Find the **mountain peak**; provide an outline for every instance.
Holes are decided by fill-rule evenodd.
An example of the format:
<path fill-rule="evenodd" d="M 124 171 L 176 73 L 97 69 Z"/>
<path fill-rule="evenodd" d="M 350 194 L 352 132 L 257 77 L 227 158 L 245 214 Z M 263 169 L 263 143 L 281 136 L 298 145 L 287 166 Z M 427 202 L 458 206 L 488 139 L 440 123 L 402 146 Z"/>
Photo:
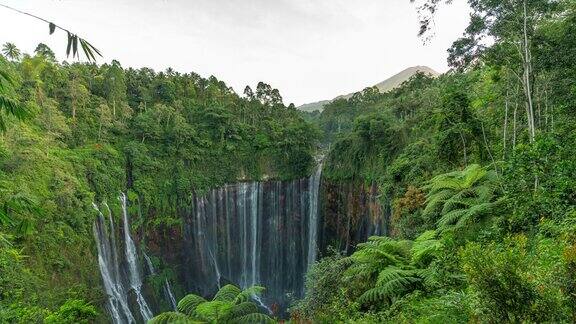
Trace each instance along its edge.
<path fill-rule="evenodd" d="M 374 85 L 382 93 L 388 92 L 399 86 L 404 82 L 408 80 L 414 75 L 419 72 L 423 73 L 436 77 L 441 74 L 431 68 L 427 66 L 413 66 L 407 68 L 385 80 Z M 311 112 L 317 110 L 323 111 L 324 104 L 325 105 L 336 99 L 343 98 L 349 99 L 355 93 L 349 93 L 351 94 L 337 96 L 337 97 L 331 100 L 325 100 L 312 103 L 305 104 L 298 107 L 299 110 Z"/>

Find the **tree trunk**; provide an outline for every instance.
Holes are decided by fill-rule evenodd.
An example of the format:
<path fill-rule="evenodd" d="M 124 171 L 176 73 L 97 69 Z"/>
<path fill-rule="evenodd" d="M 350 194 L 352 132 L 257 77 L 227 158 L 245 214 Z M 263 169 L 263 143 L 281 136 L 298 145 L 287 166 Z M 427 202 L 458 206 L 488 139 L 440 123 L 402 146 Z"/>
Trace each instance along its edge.
<path fill-rule="evenodd" d="M 513 150 L 514 150 L 516 145 L 517 127 L 517 113 L 518 103 L 516 100 L 513 115 L 513 141 L 512 146 L 513 144 Z"/>
<path fill-rule="evenodd" d="M 529 48 L 528 29 L 528 23 L 527 0 L 523 0 L 523 5 L 523 56 L 522 54 L 524 72 L 523 81 L 523 86 L 526 98 L 526 107 L 528 120 L 529 136 L 530 142 L 534 142 L 535 138 L 535 124 L 532 94 L 531 82 L 532 72 L 531 53 Z"/>
<path fill-rule="evenodd" d="M 506 93 L 505 102 L 505 114 L 503 132 L 503 158 L 504 160 L 506 155 L 507 133 L 508 124 L 509 98 L 509 92 L 507 89 Z"/>
<path fill-rule="evenodd" d="M 467 152 L 465 139 L 462 133 L 463 132 L 459 132 L 463 145 L 464 164 L 464 166 L 467 166 Z"/>

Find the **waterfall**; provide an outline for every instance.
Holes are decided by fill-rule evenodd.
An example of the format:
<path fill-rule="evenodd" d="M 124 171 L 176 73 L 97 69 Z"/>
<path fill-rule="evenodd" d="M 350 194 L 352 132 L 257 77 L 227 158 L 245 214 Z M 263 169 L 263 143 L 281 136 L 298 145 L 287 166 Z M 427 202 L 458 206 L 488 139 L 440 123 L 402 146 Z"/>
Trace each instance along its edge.
<path fill-rule="evenodd" d="M 317 244 L 318 222 L 318 210 L 319 192 L 322 169 L 322 164 L 319 164 L 315 173 L 311 177 L 309 181 L 309 197 L 309 222 L 308 245 L 307 266 L 308 270 L 316 260 L 317 252 Z"/>
<path fill-rule="evenodd" d="M 124 255 L 124 259 L 128 265 L 127 269 L 121 267 L 120 259 L 118 252 L 115 225 L 109 206 L 105 202 L 101 205 L 105 206 L 108 214 L 108 224 L 98 205 L 93 202 L 93 207 L 98 213 L 98 217 L 93 225 L 93 229 L 98 252 L 98 261 L 104 288 L 108 297 L 107 308 L 111 316 L 114 323 L 135 323 L 137 320 L 130 308 L 129 297 L 129 290 L 133 291 L 141 318 L 145 322 L 152 318 L 153 314 L 144 297 L 141 292 L 142 284 L 142 278 L 140 274 L 138 263 L 138 257 L 134 243 L 130 235 L 128 217 L 126 196 L 122 193 L 119 199 L 122 205 L 124 242 L 125 246 Z"/>
<path fill-rule="evenodd" d="M 98 212 L 98 217 L 93 226 L 94 236 L 95 236 L 98 253 L 98 262 L 104 286 L 108 299 L 107 308 L 111 316 L 114 323 L 118 324 L 127 322 L 134 324 L 135 320 L 130 310 L 128 303 L 128 296 L 120 275 L 116 249 L 116 242 L 113 221 L 109 213 L 110 232 L 107 231 L 106 222 L 102 213 L 96 204 L 93 204 L 93 208 Z"/>
<path fill-rule="evenodd" d="M 130 285 L 136 296 L 136 300 L 138 304 L 141 315 L 145 322 L 149 320 L 154 316 L 141 292 L 142 284 L 142 280 L 138 266 L 138 257 L 135 245 L 130 235 L 130 228 L 128 218 L 127 203 L 127 199 L 124 193 L 121 193 L 119 199 L 121 200 L 122 208 L 124 232 L 125 248 L 125 254 L 128 265 L 128 272 Z"/>
<path fill-rule="evenodd" d="M 191 210 L 183 220 L 183 271 L 184 286 L 189 291 L 208 296 L 227 283 L 233 283 L 244 289 L 255 285 L 267 287 L 265 293 L 256 299 L 263 307 L 274 313 L 285 311 L 292 300 L 303 297 L 305 273 L 316 259 L 318 247 L 319 210 L 318 205 L 321 170 L 321 166 L 308 178 L 290 181 L 246 182 L 228 185 L 208 191 L 201 195 L 193 195 Z M 131 323 L 152 318 L 153 313 L 142 293 L 143 275 L 136 246 L 131 236 L 126 195 L 122 193 L 119 198 L 121 203 L 123 224 L 117 234 L 121 235 L 124 245 L 118 249 L 115 237 L 116 230 L 110 211 L 108 225 L 102 212 L 93 226 L 98 246 L 100 270 L 108 297 L 108 309 L 114 323 Z M 164 298 L 175 308 L 176 302 L 169 282 L 166 278 L 163 286 Z M 156 270 L 148 255 L 142 250 L 142 255 L 150 274 L 156 274 Z"/>
<path fill-rule="evenodd" d="M 274 309 L 285 309 L 291 301 L 303 296 L 305 272 L 316 259 L 318 246 L 319 210 L 318 205 L 321 170 L 320 165 L 311 177 L 292 181 L 245 182 L 223 186 L 193 197 L 194 206 L 184 221 L 184 278 L 187 284 L 187 289 L 205 295 L 212 295 L 224 283 L 233 283 L 244 289 L 256 285 L 267 287 L 260 301 L 263 307 Z"/>
<path fill-rule="evenodd" d="M 165 278 L 164 284 L 163 286 L 163 290 L 166 300 L 170 302 L 172 309 L 176 310 L 177 306 L 177 303 L 175 298 L 173 294 L 171 286 L 168 280 L 168 278 Z M 150 274 L 155 275 L 156 275 L 156 272 L 152 262 L 148 255 L 144 252 L 143 251 L 143 255 L 146 261 Z"/>
<path fill-rule="evenodd" d="M 253 185 L 253 189 L 250 196 L 250 212 L 251 222 L 250 226 L 251 242 L 251 267 L 250 286 L 257 285 L 259 280 L 257 270 L 259 265 L 258 260 L 258 249 L 259 245 L 258 238 L 258 223 L 259 218 L 258 209 L 258 204 L 260 189 L 260 184 L 254 181 Z"/>

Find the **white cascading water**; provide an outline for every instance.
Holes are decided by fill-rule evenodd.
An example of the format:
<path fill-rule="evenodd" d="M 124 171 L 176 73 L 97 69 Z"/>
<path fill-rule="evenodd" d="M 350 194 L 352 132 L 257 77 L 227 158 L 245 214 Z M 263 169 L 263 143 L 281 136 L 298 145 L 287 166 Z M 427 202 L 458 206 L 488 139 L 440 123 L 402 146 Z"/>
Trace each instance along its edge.
<path fill-rule="evenodd" d="M 216 275 L 216 280 L 218 288 L 222 287 L 221 286 L 220 282 L 221 276 L 220 270 L 218 265 L 218 261 L 216 258 L 216 254 L 218 250 L 218 241 L 217 236 L 218 234 L 217 223 L 213 221 L 213 225 L 211 229 L 210 235 L 211 247 L 210 252 L 212 260 L 213 260 L 214 268 Z M 211 213 L 215 216 L 217 212 L 216 191 L 213 190 L 211 193 L 211 205 L 210 203 L 211 209 Z"/>
<path fill-rule="evenodd" d="M 111 211 L 107 203 L 108 202 L 103 202 L 103 204 L 106 209 L 110 226 L 110 233 L 114 236 L 109 240 L 111 241 L 112 253 L 113 260 L 114 274 L 116 278 L 120 278 L 120 268 L 117 245 L 115 235 L 116 231 L 115 232 L 114 220 L 113 220 Z"/>
<path fill-rule="evenodd" d="M 191 269 L 198 269 L 187 276 L 188 282 L 193 282 L 207 294 L 224 282 L 233 282 L 245 289 L 255 285 L 266 286 L 266 292 L 262 299 L 255 296 L 256 301 L 273 313 L 269 306 L 277 312 L 279 304 L 286 308 L 290 296 L 302 296 L 304 274 L 316 260 L 318 247 L 319 211 L 318 205 L 321 171 L 321 164 L 310 178 L 290 181 L 248 182 L 229 185 L 209 191 L 206 196 L 194 196 L 195 207 L 185 224 L 184 235 L 189 257 L 187 264 Z M 103 232 L 107 228 L 103 215 L 95 224 L 95 234 L 97 239 L 101 272 L 109 299 L 109 311 L 115 323 L 131 323 L 142 320 L 148 321 L 153 314 L 141 291 L 143 282 L 137 249 L 131 237 L 126 195 L 122 193 L 119 198 L 121 202 L 123 222 L 124 253 L 118 255 L 113 235 L 109 236 Z M 164 284 L 165 299 L 175 308 L 176 302 L 170 284 L 167 280 Z M 149 257 L 142 252 L 151 274 L 155 274 L 155 270 Z M 130 313 L 128 298 L 131 289 L 135 300 L 131 304 L 135 313 Z M 114 225 L 110 214 L 110 227 L 114 234 Z"/>
<path fill-rule="evenodd" d="M 128 263 L 128 273 L 130 285 L 136 296 L 136 298 L 142 318 L 147 322 L 154 316 L 148 305 L 141 292 L 142 284 L 142 280 L 138 266 L 138 257 L 135 245 L 130 235 L 127 206 L 127 199 L 124 193 L 121 193 L 119 199 L 121 200 L 123 217 L 124 234 L 126 259 Z"/>
<path fill-rule="evenodd" d="M 304 289 L 304 273 L 317 259 L 319 223 L 319 197 L 321 166 L 308 178 L 289 181 L 245 182 L 227 185 L 210 191 L 204 195 L 194 197 L 194 210 L 187 216 L 184 230 L 188 268 L 196 270 L 187 274 L 187 281 L 196 284 L 195 288 L 205 294 L 211 294 L 221 281 L 235 283 L 243 289 L 256 285 L 267 287 L 262 300 L 256 299 L 264 306 L 287 307 L 290 298 L 302 296 Z"/>
<path fill-rule="evenodd" d="M 172 290 L 171 286 L 167 278 L 166 277 L 165 280 L 163 287 L 164 293 L 166 298 L 170 303 L 172 307 L 175 311 L 177 307 L 177 303 Z M 155 269 L 151 260 L 149 256 L 144 252 L 143 251 L 143 255 L 146 261 L 150 274 L 155 275 L 156 273 Z"/>
<path fill-rule="evenodd" d="M 98 218 L 94 224 L 93 229 L 97 245 L 99 266 L 105 290 L 108 297 L 107 308 L 112 318 L 113 322 L 117 324 L 126 323 L 135 323 L 135 319 L 130 310 L 128 304 L 128 298 L 121 279 L 119 271 L 119 266 L 117 261 L 115 247 L 116 247 L 113 222 L 112 218 L 109 214 L 110 230 L 109 234 L 106 228 L 106 222 L 103 215 L 96 204 L 93 203 L 93 207 L 98 213 Z"/>
<path fill-rule="evenodd" d="M 253 189 L 250 196 L 250 201 L 251 223 L 250 225 L 252 242 L 251 240 L 251 270 L 250 287 L 259 284 L 258 272 L 257 270 L 259 266 L 258 259 L 259 252 L 258 249 L 259 246 L 258 241 L 258 213 L 259 205 L 258 207 L 259 200 L 261 196 L 260 184 L 254 181 L 253 185 Z"/>
<path fill-rule="evenodd" d="M 322 164 L 320 163 L 317 168 L 316 172 L 310 177 L 309 184 L 309 223 L 308 230 L 309 228 L 308 239 L 308 245 L 307 268 L 309 269 L 316 260 L 317 254 L 317 243 L 318 221 L 318 211 L 319 191 L 321 178 L 322 168 Z"/>

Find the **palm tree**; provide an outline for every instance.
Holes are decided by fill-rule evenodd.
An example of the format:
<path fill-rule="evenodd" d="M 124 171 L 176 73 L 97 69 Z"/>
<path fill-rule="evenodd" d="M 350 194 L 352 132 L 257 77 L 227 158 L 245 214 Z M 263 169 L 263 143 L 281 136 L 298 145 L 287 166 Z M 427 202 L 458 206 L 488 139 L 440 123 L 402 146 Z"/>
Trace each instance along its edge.
<path fill-rule="evenodd" d="M 493 170 L 488 171 L 477 164 L 474 164 L 467 167 L 465 170 L 452 172 L 440 175 L 432 179 L 428 185 L 424 187 L 428 192 L 426 203 L 423 215 L 433 217 L 439 216 L 437 223 L 439 231 L 459 228 L 485 216 L 503 201 L 499 194 L 497 174 Z"/>
<path fill-rule="evenodd" d="M 15 44 L 8 42 L 3 45 L 2 49 L 2 53 L 9 59 L 14 61 L 19 59 L 21 55 L 21 51 L 17 48 Z"/>
<path fill-rule="evenodd" d="M 253 302 L 253 297 L 262 293 L 264 289 L 263 287 L 255 286 L 242 290 L 233 285 L 226 285 L 219 290 L 211 301 L 207 301 L 202 297 L 194 294 L 190 294 L 181 299 L 177 306 L 177 311 L 161 313 L 148 322 L 150 324 L 158 324 L 179 323 L 183 324 L 200 323 L 275 323 L 275 321 L 267 315 L 262 313 L 260 307 Z"/>

